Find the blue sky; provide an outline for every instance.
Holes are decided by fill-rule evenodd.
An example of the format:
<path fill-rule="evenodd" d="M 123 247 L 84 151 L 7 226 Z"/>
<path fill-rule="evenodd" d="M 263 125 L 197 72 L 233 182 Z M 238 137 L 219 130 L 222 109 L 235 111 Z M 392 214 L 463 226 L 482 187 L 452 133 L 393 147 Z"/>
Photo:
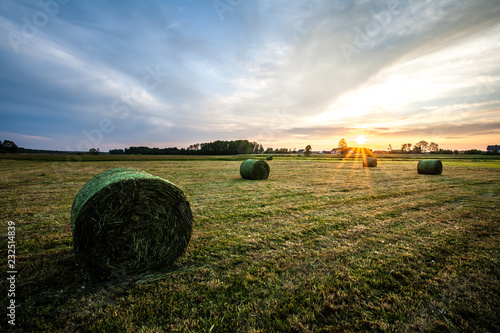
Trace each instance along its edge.
<path fill-rule="evenodd" d="M 485 149 L 487 144 L 500 144 L 500 4 L 499 0 L 439 1 L 400 0 L 382 1 L 313 0 L 295 1 L 205 0 L 151 1 L 87 1 L 67 0 L 5 1 L 0 2 L 0 140 L 9 139 L 26 148 L 80 150 L 98 147 L 103 151 L 137 145 L 156 147 L 186 147 L 190 144 L 225 139 L 249 139 L 270 147 L 302 148 L 309 143 L 316 150 L 334 148 L 343 137 L 352 146 L 364 140 L 364 145 L 377 149 L 425 140 L 450 149 Z"/>

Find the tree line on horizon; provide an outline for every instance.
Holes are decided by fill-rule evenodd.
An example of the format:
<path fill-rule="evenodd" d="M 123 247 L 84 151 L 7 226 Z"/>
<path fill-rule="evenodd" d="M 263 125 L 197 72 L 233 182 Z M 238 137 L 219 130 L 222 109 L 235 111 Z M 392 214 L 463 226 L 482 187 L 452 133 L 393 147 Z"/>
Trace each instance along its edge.
<path fill-rule="evenodd" d="M 400 150 L 394 150 L 390 143 L 387 151 L 393 153 L 423 153 L 427 152 L 434 153 L 444 153 L 448 152 L 453 153 L 453 151 L 449 150 L 440 149 L 438 144 L 431 142 L 430 144 L 426 141 L 422 140 L 414 145 L 410 143 L 406 143 L 402 144 Z M 348 145 L 345 139 L 341 139 L 338 145 L 339 148 L 344 151 L 348 149 L 351 149 Z"/>
<path fill-rule="evenodd" d="M 123 149 L 113 149 L 108 152 L 111 154 L 140 155 L 226 155 L 249 154 L 267 154 L 271 153 L 278 154 L 294 153 L 296 151 L 285 148 L 274 149 L 270 148 L 264 149 L 263 145 L 253 141 L 245 140 L 219 140 L 211 142 L 193 144 L 186 148 L 177 149 L 177 147 L 163 148 L 151 148 L 144 146 L 133 146 Z"/>
<path fill-rule="evenodd" d="M 108 154 L 148 155 L 226 155 L 249 154 L 287 154 L 296 153 L 296 149 L 280 148 L 274 149 L 271 147 L 264 149 L 263 145 L 256 142 L 251 142 L 248 140 L 219 140 L 211 142 L 191 144 L 188 148 L 167 147 L 169 148 L 152 148 L 145 146 L 132 146 L 128 148 L 120 149 L 110 149 Z M 34 149 L 19 147 L 11 140 L 0 141 L 0 154 L 11 153 L 38 153 L 65 154 L 69 153 L 76 154 L 86 154 L 97 155 L 101 154 L 99 148 L 92 148 L 87 152 L 81 152 L 52 150 Z"/>
<path fill-rule="evenodd" d="M 388 148 L 389 152 L 394 153 L 419 154 L 421 153 L 440 154 L 459 154 L 459 150 L 441 149 L 438 144 L 433 142 L 429 143 L 424 140 L 422 140 L 413 145 L 410 143 L 405 143 L 401 145 L 401 149 L 397 150 L 393 150 L 390 144 Z M 475 149 L 471 149 L 464 152 L 467 154 L 481 154 L 485 152 Z"/>
<path fill-rule="evenodd" d="M 419 153 L 426 153 L 424 152 L 436 153 L 444 150 L 439 148 L 439 145 L 433 142 L 429 143 L 424 140 L 419 141 L 419 142 L 412 146 L 412 144 L 410 143 L 406 143 L 401 145 L 401 152 L 412 153 L 410 152 Z"/>
<path fill-rule="evenodd" d="M 422 140 L 417 143 L 413 145 L 409 143 L 402 144 L 400 150 L 393 150 L 391 143 L 386 151 L 393 153 L 427 153 L 425 152 L 434 153 L 447 153 L 448 151 L 453 154 L 453 151 L 449 150 L 440 149 L 438 144 L 431 142 L 430 144 L 426 141 Z M 341 139 L 338 144 L 338 148 L 339 148 L 342 155 L 345 155 L 348 150 L 354 149 L 348 145 L 345 139 Z"/>
<path fill-rule="evenodd" d="M 123 149 L 113 149 L 109 150 L 109 154 L 146 155 L 226 155 L 249 154 L 298 154 L 302 152 L 295 149 L 283 148 L 274 149 L 270 147 L 266 149 L 260 144 L 246 140 L 219 140 L 211 142 L 194 144 L 186 148 L 168 147 L 170 148 L 152 148 L 145 146 L 133 146 Z M 414 145 L 407 143 L 401 145 L 401 149 L 394 150 L 390 144 L 387 151 L 389 153 L 404 153 L 408 154 L 417 153 L 446 154 L 458 154 L 459 150 L 440 149 L 437 143 L 431 142 L 430 144 L 423 140 Z M 98 148 L 92 148 L 87 152 L 73 152 L 53 150 L 32 149 L 19 147 L 11 140 L 0 140 L 0 154 L 11 153 L 38 154 L 48 153 L 53 154 L 93 154 L 97 155 L 101 154 Z M 492 153 L 476 149 L 464 150 L 464 154 L 492 154 Z M 339 143 L 338 147 L 346 151 L 351 149 L 343 138 Z M 303 153 L 307 156 L 312 153 L 311 145 L 307 145 Z M 493 154 L 498 154 L 498 152 L 493 152 Z"/>

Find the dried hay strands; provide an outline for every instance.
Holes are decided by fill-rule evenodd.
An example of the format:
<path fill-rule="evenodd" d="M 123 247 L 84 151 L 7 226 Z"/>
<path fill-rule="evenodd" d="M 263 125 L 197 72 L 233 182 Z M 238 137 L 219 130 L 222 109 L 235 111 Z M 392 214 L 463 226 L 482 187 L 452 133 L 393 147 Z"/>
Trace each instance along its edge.
<path fill-rule="evenodd" d="M 75 198 L 71 210 L 72 238 L 77 261 L 92 271 L 104 272 L 117 271 L 123 273 L 142 272 L 170 266 L 175 260 L 185 252 L 191 237 L 193 217 L 190 205 L 181 189 L 169 181 L 142 171 L 130 168 L 116 168 L 100 173 L 85 184 Z"/>
<path fill-rule="evenodd" d="M 363 166 L 366 167 L 377 167 L 377 158 L 375 157 L 363 157 Z"/>
<path fill-rule="evenodd" d="M 439 160 L 433 159 L 435 160 L 420 160 L 417 166 L 417 170 L 419 174 L 425 174 L 438 175 L 442 173 L 443 167 L 442 162 Z"/>
<path fill-rule="evenodd" d="M 243 161 L 240 167 L 240 174 L 242 178 L 253 180 L 262 180 L 268 178 L 270 172 L 270 168 L 266 161 L 258 159 L 248 159 Z"/>

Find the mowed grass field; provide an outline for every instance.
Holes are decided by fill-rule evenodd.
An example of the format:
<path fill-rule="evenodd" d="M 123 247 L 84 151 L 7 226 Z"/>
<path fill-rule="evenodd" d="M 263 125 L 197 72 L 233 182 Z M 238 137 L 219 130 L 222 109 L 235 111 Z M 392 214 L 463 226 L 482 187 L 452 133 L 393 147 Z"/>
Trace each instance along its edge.
<path fill-rule="evenodd" d="M 3 318 L 0 327 L 13 331 L 150 332 L 340 332 L 345 331 L 500 332 L 500 159 L 443 159 L 443 175 L 417 175 L 417 159 L 380 158 L 376 168 L 363 168 L 360 160 L 289 158 L 276 157 L 269 163 L 271 171 L 268 181 L 248 181 L 239 176 L 240 159 L 196 158 L 144 160 L 99 160 L 68 163 L 64 161 L 0 159 L 0 182 L 1 248 L 7 253 L 7 221 L 16 223 L 16 305 L 16 327 L 6 324 L 7 281 L 2 279 Z M 169 180 L 182 188 L 191 204 L 194 215 L 193 235 L 186 253 L 168 270 L 135 276 L 115 276 L 106 282 L 89 281 L 75 264 L 71 241 L 70 210 L 74 197 L 85 182 L 100 172 L 113 167 L 134 167 Z"/>

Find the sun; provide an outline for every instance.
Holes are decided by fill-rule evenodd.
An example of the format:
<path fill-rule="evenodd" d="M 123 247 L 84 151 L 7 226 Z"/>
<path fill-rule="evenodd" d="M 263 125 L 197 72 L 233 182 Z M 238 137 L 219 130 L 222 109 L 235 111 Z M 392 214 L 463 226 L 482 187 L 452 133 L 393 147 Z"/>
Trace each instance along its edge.
<path fill-rule="evenodd" d="M 366 141 L 366 139 L 364 135 L 360 135 L 356 138 L 356 142 L 360 145 L 364 144 Z"/>

